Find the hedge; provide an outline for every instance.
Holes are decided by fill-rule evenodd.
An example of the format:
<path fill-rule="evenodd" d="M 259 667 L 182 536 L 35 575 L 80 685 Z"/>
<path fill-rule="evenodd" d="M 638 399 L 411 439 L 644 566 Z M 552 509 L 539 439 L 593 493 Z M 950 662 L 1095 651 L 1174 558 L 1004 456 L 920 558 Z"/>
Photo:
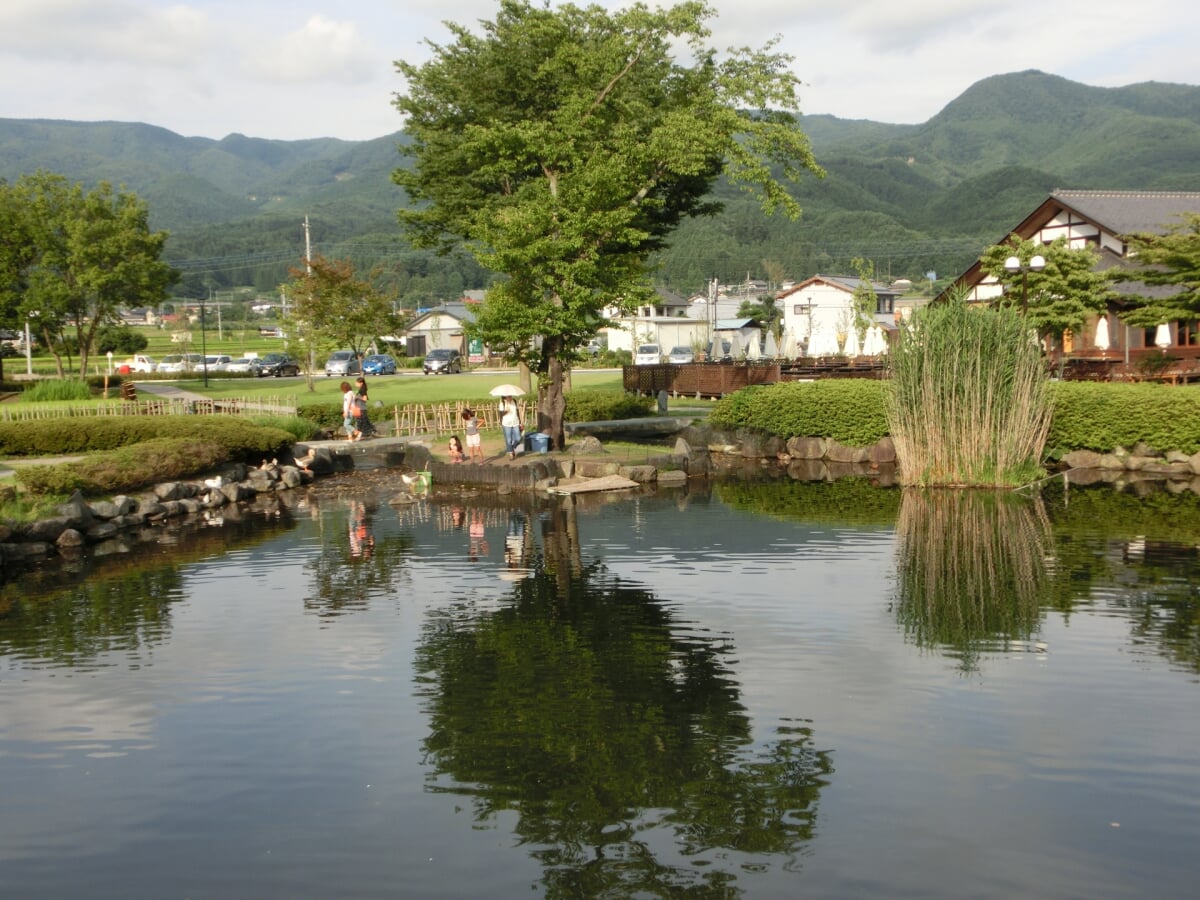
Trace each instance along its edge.
<path fill-rule="evenodd" d="M 869 446 L 888 434 L 884 400 L 885 382 L 865 379 L 828 379 L 811 382 L 783 382 L 771 385 L 746 388 L 717 402 L 709 420 L 718 427 L 733 428 L 745 427 L 786 438 L 797 436 L 827 437 L 849 446 Z"/>
<path fill-rule="evenodd" d="M 179 479 L 209 471 L 234 457 L 233 449 L 217 441 L 189 438 L 157 438 L 133 445 L 89 455 L 86 459 L 73 462 L 26 466 L 15 471 L 14 477 L 26 490 L 35 495 L 69 495 L 77 490 L 88 495 L 109 494 L 138 489 L 160 482 Z"/>
<path fill-rule="evenodd" d="M 1085 382 L 1056 382 L 1051 385 L 1053 415 L 1045 453 L 1051 459 L 1077 448 L 1108 452 L 1118 447 L 1131 448 L 1140 442 L 1160 452 L 1175 450 L 1190 454 L 1200 451 L 1200 388 L 1149 384 L 1120 384 Z M 884 402 L 888 382 L 859 379 L 830 379 L 811 382 L 789 382 L 747 388 L 719 400 L 709 417 L 712 424 L 729 429 L 748 428 L 786 438 L 794 436 L 828 437 L 850 446 L 868 446 L 888 434 Z"/>
<path fill-rule="evenodd" d="M 221 416 L 175 415 L 171 416 L 101 416 L 85 418 L 76 417 L 0 423 L 0 456 L 18 456 L 72 455 L 112 450 L 164 437 L 211 441 L 228 448 L 236 456 L 252 457 L 278 453 L 294 443 L 292 434 L 277 428 L 260 426 L 241 417 Z"/>

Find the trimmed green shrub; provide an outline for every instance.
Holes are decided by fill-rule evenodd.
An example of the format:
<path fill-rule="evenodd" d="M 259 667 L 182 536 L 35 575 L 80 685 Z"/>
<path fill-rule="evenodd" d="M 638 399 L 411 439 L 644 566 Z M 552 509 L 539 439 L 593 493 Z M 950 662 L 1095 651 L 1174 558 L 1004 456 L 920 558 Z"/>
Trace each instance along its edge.
<path fill-rule="evenodd" d="M 884 396 L 886 385 L 882 381 L 863 379 L 827 379 L 811 382 L 783 382 L 772 385 L 748 387 L 718 401 L 709 417 L 712 424 L 726 428 L 749 428 L 786 438 L 796 436 L 827 437 L 849 446 L 870 446 L 888 434 Z"/>
<path fill-rule="evenodd" d="M 13 474 L 17 482 L 32 495 L 69 495 L 77 490 L 87 495 L 108 494 L 140 488 L 159 482 L 184 478 L 208 471 L 231 459 L 231 449 L 217 441 L 186 438 L 158 438 L 135 445 L 95 454 L 75 462 L 22 467 Z"/>
<path fill-rule="evenodd" d="M 87 453 L 111 450 L 162 437 L 175 437 L 216 442 L 230 449 L 235 458 L 255 459 L 270 454 L 275 455 L 295 442 L 291 434 L 278 428 L 260 426 L 245 418 L 234 416 L 175 415 L 171 416 L 96 416 L 0 423 L 0 456 L 37 456 Z"/>
<path fill-rule="evenodd" d="M 565 396 L 566 402 L 564 420 L 570 422 L 606 421 L 645 417 L 651 415 L 655 407 L 655 402 L 653 398 L 611 391 L 583 391 L 570 393 Z"/>
<path fill-rule="evenodd" d="M 1176 450 L 1189 454 L 1200 451 L 1200 391 L 1193 387 L 1178 387 L 1159 384 L 1115 384 L 1088 382 L 1061 382 L 1052 385 L 1053 414 L 1047 444 L 1050 455 L 1055 458 L 1074 449 L 1087 449 L 1105 453 L 1118 447 L 1131 448 L 1140 441 L 1161 452 Z"/>

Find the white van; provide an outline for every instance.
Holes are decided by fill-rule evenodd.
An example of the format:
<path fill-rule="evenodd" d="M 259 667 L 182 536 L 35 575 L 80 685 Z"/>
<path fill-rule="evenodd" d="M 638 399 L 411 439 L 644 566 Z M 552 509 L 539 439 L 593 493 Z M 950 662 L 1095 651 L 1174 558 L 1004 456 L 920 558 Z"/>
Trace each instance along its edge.
<path fill-rule="evenodd" d="M 656 365 L 662 363 L 662 354 L 661 347 L 657 344 L 642 344 L 637 346 L 634 357 L 634 365 Z"/>

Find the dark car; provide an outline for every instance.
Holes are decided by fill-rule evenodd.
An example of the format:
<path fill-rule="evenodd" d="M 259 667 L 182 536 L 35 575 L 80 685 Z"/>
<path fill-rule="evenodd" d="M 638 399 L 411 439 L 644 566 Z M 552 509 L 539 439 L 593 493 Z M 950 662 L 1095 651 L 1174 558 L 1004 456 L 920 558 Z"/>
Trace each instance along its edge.
<path fill-rule="evenodd" d="M 460 373 L 462 369 L 462 360 L 461 353 L 454 349 L 436 349 L 429 352 L 426 356 L 423 363 L 423 370 L 425 374 L 434 374 L 439 373 L 443 374 Z"/>
<path fill-rule="evenodd" d="M 375 354 L 368 356 L 363 362 L 362 367 L 364 374 L 380 375 L 395 374 L 397 370 L 397 364 L 395 359 L 391 356 L 387 354 Z"/>
<path fill-rule="evenodd" d="M 283 353 L 269 353 L 255 361 L 253 371 L 256 376 L 261 377 L 271 376 L 280 377 L 289 375 L 294 376 L 301 374 L 300 362 L 295 358 Z"/>

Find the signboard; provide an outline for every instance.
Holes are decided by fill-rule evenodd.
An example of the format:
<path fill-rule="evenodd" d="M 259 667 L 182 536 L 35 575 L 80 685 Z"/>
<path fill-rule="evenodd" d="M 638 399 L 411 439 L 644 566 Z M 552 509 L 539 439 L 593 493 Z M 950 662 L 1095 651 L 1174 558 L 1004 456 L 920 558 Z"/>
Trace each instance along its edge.
<path fill-rule="evenodd" d="M 483 343 L 481 338 L 471 338 L 468 343 L 468 361 L 473 364 L 484 362 Z"/>

